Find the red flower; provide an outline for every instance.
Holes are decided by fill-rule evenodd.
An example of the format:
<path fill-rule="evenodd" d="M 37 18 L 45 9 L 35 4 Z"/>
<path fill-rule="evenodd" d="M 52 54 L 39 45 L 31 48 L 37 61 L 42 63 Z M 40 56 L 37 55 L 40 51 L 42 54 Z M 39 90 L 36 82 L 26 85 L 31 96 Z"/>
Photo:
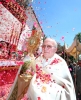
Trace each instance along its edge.
<path fill-rule="evenodd" d="M 51 62 L 51 64 L 50 65 L 59 63 L 60 61 L 61 63 L 61 60 L 56 58 Z"/>
<path fill-rule="evenodd" d="M 65 88 L 65 85 L 61 86 L 64 88 Z"/>
<path fill-rule="evenodd" d="M 23 65 L 25 63 L 22 61 L 16 61 L 16 64 L 19 65 Z"/>
<path fill-rule="evenodd" d="M 41 98 L 39 97 L 37 97 L 37 100 L 41 100 Z"/>
<path fill-rule="evenodd" d="M 10 2 L 10 0 L 6 0 L 6 2 Z"/>
<path fill-rule="evenodd" d="M 36 64 L 36 70 L 40 70 L 39 66 Z"/>
<path fill-rule="evenodd" d="M 41 66 L 40 68 L 37 64 L 36 66 L 36 70 L 37 68 L 36 75 L 37 73 L 36 78 L 37 80 L 38 78 L 43 82 L 47 83 L 51 81 L 51 77 L 50 74 L 44 73 L 41 68 Z"/>

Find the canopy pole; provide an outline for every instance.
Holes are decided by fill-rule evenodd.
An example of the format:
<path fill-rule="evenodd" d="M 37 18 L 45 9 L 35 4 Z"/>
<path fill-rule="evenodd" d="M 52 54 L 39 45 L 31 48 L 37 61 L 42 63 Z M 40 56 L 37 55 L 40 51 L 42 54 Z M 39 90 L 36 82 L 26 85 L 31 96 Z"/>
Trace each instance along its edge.
<path fill-rule="evenodd" d="M 75 84 L 74 82 L 75 86 L 75 91 L 76 89 L 76 71 L 78 58 L 77 55 L 77 44 L 78 46 L 77 41 L 77 36 L 76 39 L 76 62 L 75 73 Z"/>
<path fill-rule="evenodd" d="M 77 52 L 77 37 L 76 40 L 76 63 L 78 61 Z"/>

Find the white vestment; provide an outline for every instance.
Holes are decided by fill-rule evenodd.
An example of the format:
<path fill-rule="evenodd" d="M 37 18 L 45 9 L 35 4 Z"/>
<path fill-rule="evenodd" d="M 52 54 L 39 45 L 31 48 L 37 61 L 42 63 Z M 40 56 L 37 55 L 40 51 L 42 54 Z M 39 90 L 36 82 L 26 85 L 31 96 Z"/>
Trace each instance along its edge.
<path fill-rule="evenodd" d="M 27 97 L 30 98 L 26 100 L 76 100 L 75 91 L 72 79 L 67 65 L 64 59 L 62 59 L 59 55 L 55 54 L 54 55 L 54 56 L 46 61 L 43 57 L 43 56 L 38 57 L 36 61 L 37 69 L 35 70 L 37 70 L 32 79 L 30 83 L 30 84 L 29 88 L 27 92 Z"/>

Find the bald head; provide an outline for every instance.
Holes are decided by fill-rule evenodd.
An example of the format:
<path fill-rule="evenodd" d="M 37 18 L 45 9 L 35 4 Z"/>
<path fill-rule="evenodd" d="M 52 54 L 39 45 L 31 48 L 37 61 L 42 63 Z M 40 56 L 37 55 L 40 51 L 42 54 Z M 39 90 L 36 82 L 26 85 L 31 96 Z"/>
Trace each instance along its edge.
<path fill-rule="evenodd" d="M 50 38 L 46 38 L 44 41 L 44 42 L 48 41 L 52 43 L 57 50 L 57 43 L 54 39 Z"/>

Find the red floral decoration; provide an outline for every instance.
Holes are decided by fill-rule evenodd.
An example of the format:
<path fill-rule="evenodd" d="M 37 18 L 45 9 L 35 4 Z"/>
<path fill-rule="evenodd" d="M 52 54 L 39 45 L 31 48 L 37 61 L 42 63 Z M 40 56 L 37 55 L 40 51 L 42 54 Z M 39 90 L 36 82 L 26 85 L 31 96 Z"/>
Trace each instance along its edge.
<path fill-rule="evenodd" d="M 16 51 L 16 45 L 12 44 L 11 47 L 10 52 Z"/>
<path fill-rule="evenodd" d="M 6 10 L 7 9 L 19 20 L 22 24 L 26 22 L 27 18 L 27 15 L 25 14 L 25 10 L 16 2 L 13 0 L 1 0 L 1 4 L 2 3 L 5 8 L 6 6 Z"/>
<path fill-rule="evenodd" d="M 37 100 L 41 100 L 41 97 L 37 97 Z"/>
<path fill-rule="evenodd" d="M 51 63 L 50 65 L 56 64 L 62 61 L 60 60 L 62 59 L 59 59 L 55 58 Z"/>
<path fill-rule="evenodd" d="M 36 79 L 40 78 L 40 80 L 44 83 L 49 83 L 51 81 L 51 77 L 50 74 L 48 74 L 42 71 L 42 70 L 37 64 L 36 67 L 36 75 L 37 73 Z"/>

